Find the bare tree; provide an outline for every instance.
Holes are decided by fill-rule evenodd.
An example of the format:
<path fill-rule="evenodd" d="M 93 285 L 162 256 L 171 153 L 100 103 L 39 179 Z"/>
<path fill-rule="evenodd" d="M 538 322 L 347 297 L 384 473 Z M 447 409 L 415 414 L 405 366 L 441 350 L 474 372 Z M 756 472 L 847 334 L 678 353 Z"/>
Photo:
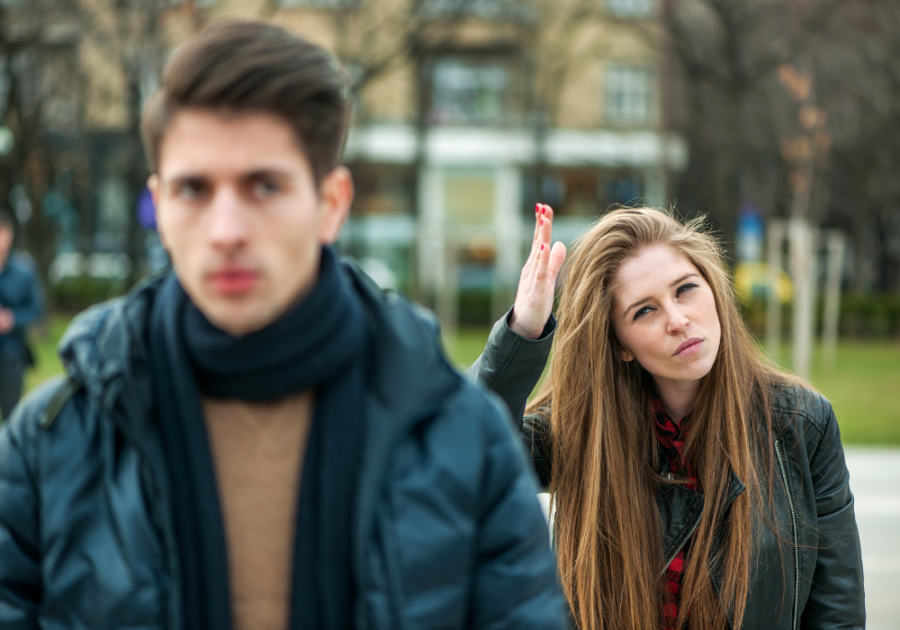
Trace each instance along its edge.
<path fill-rule="evenodd" d="M 676 60 L 681 79 L 681 104 L 677 122 L 687 135 L 691 157 L 688 169 L 681 182 L 679 198 L 683 205 L 709 214 L 717 228 L 733 239 L 737 212 L 742 200 L 755 198 L 761 188 L 771 188 L 780 175 L 771 173 L 768 165 L 779 163 L 779 137 L 770 119 L 773 99 L 783 99 L 783 94 L 773 96 L 772 89 L 779 68 L 796 60 L 829 25 L 835 14 L 847 0 L 663 0 L 663 17 L 668 37 L 667 49 Z"/>

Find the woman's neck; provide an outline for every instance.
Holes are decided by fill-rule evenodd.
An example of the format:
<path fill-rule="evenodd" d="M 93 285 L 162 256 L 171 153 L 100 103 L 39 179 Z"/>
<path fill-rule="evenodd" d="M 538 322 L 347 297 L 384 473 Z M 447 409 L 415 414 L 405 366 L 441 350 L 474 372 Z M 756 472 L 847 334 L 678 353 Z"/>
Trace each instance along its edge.
<path fill-rule="evenodd" d="M 702 380 L 691 381 L 673 380 L 654 376 L 655 383 L 664 409 L 671 419 L 678 421 L 682 420 L 692 409 L 698 396 Z"/>

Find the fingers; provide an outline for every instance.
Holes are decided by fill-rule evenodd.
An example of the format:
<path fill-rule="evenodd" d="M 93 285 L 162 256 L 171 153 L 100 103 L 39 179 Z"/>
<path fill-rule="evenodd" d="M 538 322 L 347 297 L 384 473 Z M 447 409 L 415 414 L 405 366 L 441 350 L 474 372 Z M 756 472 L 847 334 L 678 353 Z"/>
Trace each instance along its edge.
<path fill-rule="evenodd" d="M 548 267 L 550 250 L 550 240 L 552 233 L 552 211 L 547 205 L 541 204 L 541 216 L 539 220 L 539 234 L 533 275 L 534 287 L 539 293 L 543 292 L 543 283 L 545 282 Z"/>
<path fill-rule="evenodd" d="M 561 242 L 556 242 L 549 253 L 548 272 L 547 270 L 548 279 L 551 284 L 555 284 L 556 279 L 566 259 L 567 251 L 565 244 Z"/>
<path fill-rule="evenodd" d="M 531 270 L 533 266 L 533 261 L 539 248 L 539 243 L 542 213 L 541 212 L 541 204 L 536 204 L 535 211 L 535 224 L 532 245 L 531 249 L 523 267 L 521 278 L 523 280 L 530 277 Z"/>

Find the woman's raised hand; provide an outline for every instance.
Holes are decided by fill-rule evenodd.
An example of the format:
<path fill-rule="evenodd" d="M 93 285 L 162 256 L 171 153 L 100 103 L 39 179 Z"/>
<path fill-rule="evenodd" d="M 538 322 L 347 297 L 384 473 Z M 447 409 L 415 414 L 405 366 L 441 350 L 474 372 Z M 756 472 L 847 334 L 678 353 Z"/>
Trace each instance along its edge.
<path fill-rule="evenodd" d="M 566 246 L 561 242 L 557 242 L 551 246 L 553 211 L 549 206 L 537 203 L 535 215 L 535 230 L 531 251 L 521 273 L 514 307 L 509 322 L 510 329 L 527 339 L 537 339 L 543 331 L 552 311 L 556 278 L 566 258 Z"/>

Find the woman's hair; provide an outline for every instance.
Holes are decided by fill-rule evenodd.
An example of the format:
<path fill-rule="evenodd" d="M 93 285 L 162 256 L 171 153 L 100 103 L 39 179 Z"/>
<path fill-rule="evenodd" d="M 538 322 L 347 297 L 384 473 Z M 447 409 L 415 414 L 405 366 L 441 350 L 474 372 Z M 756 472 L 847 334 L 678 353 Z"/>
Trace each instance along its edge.
<path fill-rule="evenodd" d="M 703 382 L 687 424 L 686 458 L 692 462 L 705 497 L 703 518 L 693 536 L 680 596 L 679 628 L 689 610 L 691 630 L 709 630 L 726 627 L 724 609 L 732 612 L 735 630 L 739 630 L 746 605 L 753 543 L 753 511 L 762 498 L 760 476 L 771 478 L 770 438 L 773 430 L 766 385 L 785 376 L 762 358 L 740 314 L 722 251 L 716 239 L 702 230 L 702 219 L 682 223 L 669 213 L 644 207 L 612 210 L 578 241 L 566 267 L 558 311 L 558 330 L 549 375 L 528 412 L 549 408 L 552 449 L 551 491 L 556 503 L 555 539 L 561 582 L 575 622 L 584 630 L 654 629 L 662 627 L 662 607 L 671 600 L 665 589 L 663 547 L 656 497 L 659 458 L 651 409 L 653 378 L 636 360 L 625 363 L 612 319 L 616 275 L 622 264 L 650 245 L 667 245 L 690 260 L 711 287 L 721 328 L 721 340 L 715 363 Z M 731 491 L 731 471 L 748 488 L 733 501 L 726 519 L 721 518 Z M 724 577 L 717 594 L 709 575 L 712 565 L 720 565 Z M 717 528 L 722 536 L 721 554 L 713 556 L 713 538 Z"/>

